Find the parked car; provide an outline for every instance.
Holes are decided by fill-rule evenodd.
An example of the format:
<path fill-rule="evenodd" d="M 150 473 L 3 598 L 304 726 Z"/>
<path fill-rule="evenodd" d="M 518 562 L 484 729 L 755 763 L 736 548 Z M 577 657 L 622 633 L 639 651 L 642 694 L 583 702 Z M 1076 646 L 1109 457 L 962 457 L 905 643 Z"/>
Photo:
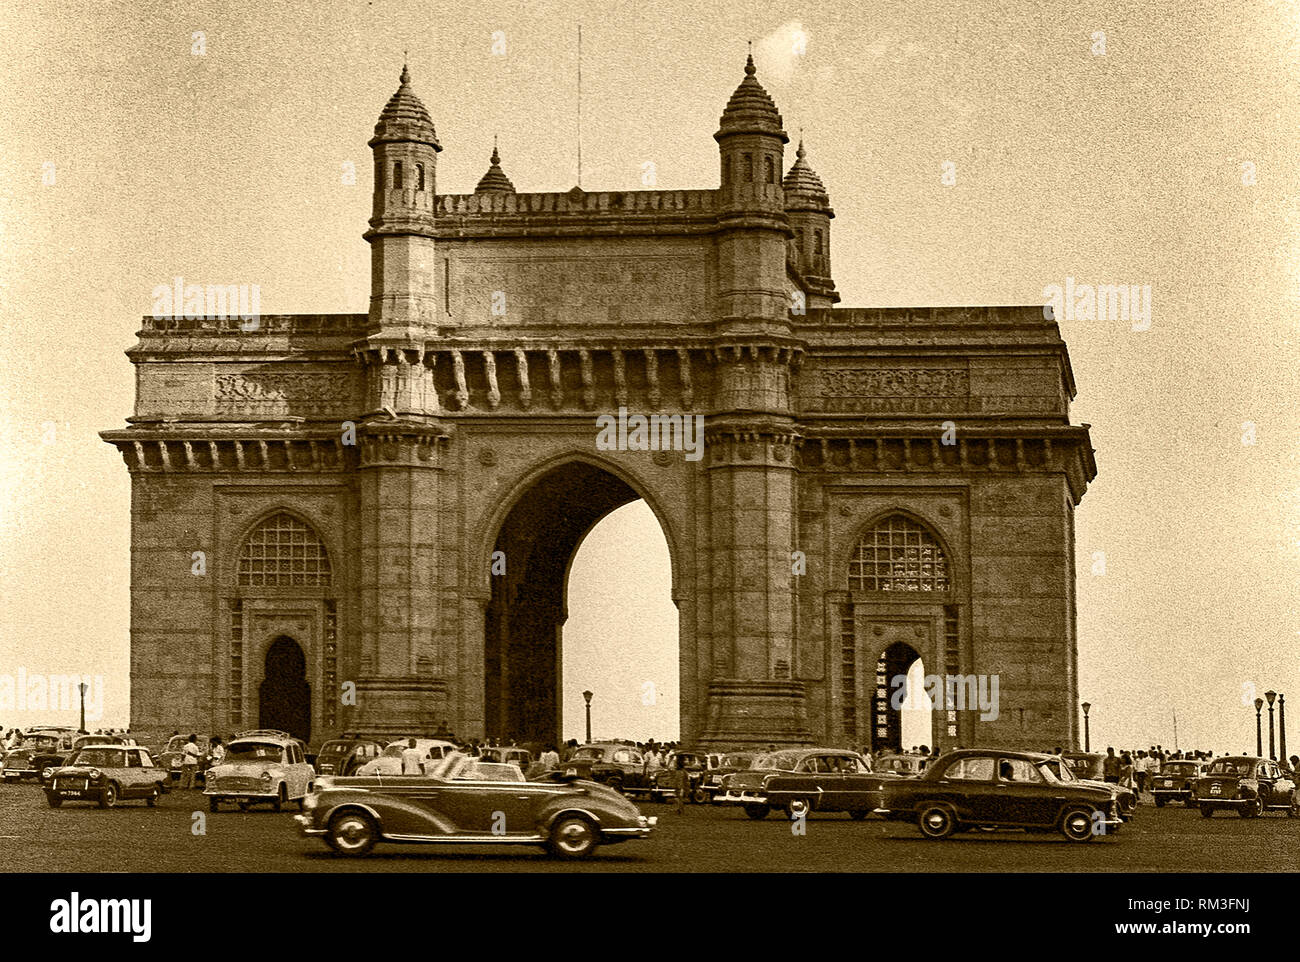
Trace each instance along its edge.
<path fill-rule="evenodd" d="M 359 768 L 382 755 L 385 747 L 380 742 L 368 739 L 352 738 L 326 741 L 319 749 L 313 767 L 318 775 L 332 775 L 349 776 L 355 774 Z"/>
<path fill-rule="evenodd" d="M 355 774 L 361 775 L 399 775 L 403 773 L 402 753 L 409 745 L 409 738 L 404 737 L 390 742 L 378 757 L 372 759 L 361 766 Z M 416 737 L 416 747 L 424 753 L 425 765 L 436 762 L 456 750 L 456 746 L 451 742 L 440 739 Z"/>
<path fill-rule="evenodd" d="M 657 819 L 642 816 L 634 804 L 607 786 L 571 778 L 566 782 L 526 781 L 521 770 L 511 764 L 483 762 L 453 751 L 428 775 L 378 779 L 364 776 L 349 778 L 323 777 L 295 820 L 305 836 L 321 838 L 339 855 L 365 856 L 378 842 L 541 845 L 557 857 L 575 860 L 590 855 L 598 845 L 648 837 Z"/>
<path fill-rule="evenodd" d="M 1104 781 L 1104 764 L 1107 756 L 1101 753 L 1079 752 L 1066 752 L 1059 756 L 1069 767 L 1076 780 L 1114 789 L 1117 793 L 1121 812 L 1127 821 L 1134 814 L 1138 805 L 1137 793 L 1132 788 Z"/>
<path fill-rule="evenodd" d="M 708 773 L 718 765 L 722 755 L 690 751 L 677 750 L 668 753 L 663 768 L 649 773 L 649 797 L 658 800 L 667 800 L 675 798 L 676 790 L 674 779 L 678 757 L 682 759 L 687 775 L 687 797 L 691 802 L 702 803 L 709 801 L 709 795 L 703 787 Z"/>
<path fill-rule="evenodd" d="M 481 756 L 484 760 L 512 764 L 525 772 L 533 762 L 532 752 L 526 749 L 515 746 L 492 746 L 481 749 Z"/>
<path fill-rule="evenodd" d="M 561 764 L 558 770 L 575 772 L 579 777 L 604 784 L 615 790 L 631 797 L 651 796 L 651 786 L 644 756 L 640 750 L 623 743 L 609 742 L 587 744 L 576 748 L 569 759 Z"/>
<path fill-rule="evenodd" d="M 166 770 L 174 781 L 180 781 L 184 757 L 184 747 L 188 740 L 189 734 L 178 734 L 170 737 L 166 745 L 157 755 L 158 764 Z M 198 733 L 196 741 L 201 753 L 198 767 L 197 780 L 201 783 L 210 762 L 210 735 Z"/>
<path fill-rule="evenodd" d="M 712 767 L 704 780 L 702 787 L 707 794 L 709 801 L 716 802 L 724 778 L 732 773 L 748 769 L 760 753 L 756 752 L 735 752 L 719 754 L 716 766 Z"/>
<path fill-rule="evenodd" d="M 256 803 L 270 803 L 275 811 L 280 811 L 286 803 L 296 800 L 300 802 L 312 789 L 316 773 L 305 760 L 302 742 L 281 731 L 269 730 L 256 730 L 241 733 L 230 740 L 224 760 L 208 770 L 204 792 L 208 796 L 210 812 L 217 812 L 221 802 L 235 802 L 243 812 Z"/>
<path fill-rule="evenodd" d="M 1156 807 L 1162 807 L 1170 801 L 1180 801 L 1189 807 L 1196 807 L 1196 782 L 1204 770 L 1204 763 L 1193 759 L 1165 760 L 1158 771 L 1150 776 L 1152 794 Z"/>
<path fill-rule="evenodd" d="M 863 818 L 873 809 L 878 798 L 879 778 L 866 778 L 871 774 L 870 764 L 860 755 L 850 750 L 826 748 L 803 748 L 766 753 L 756 758 L 749 769 L 728 775 L 722 781 L 715 801 L 720 804 L 739 805 L 751 819 L 763 819 L 774 809 L 786 811 L 796 817 L 812 811 L 849 811 L 857 818 Z"/>
<path fill-rule="evenodd" d="M 942 839 L 962 830 L 1016 828 L 1034 832 L 1061 831 L 1070 841 L 1089 842 L 1097 832 L 1115 834 L 1123 823 L 1115 787 L 1077 781 L 1056 755 L 985 749 L 965 749 L 942 754 L 920 777 L 887 779 L 883 784 L 883 813 L 889 821 L 914 821 L 926 838 Z"/>
<path fill-rule="evenodd" d="M 41 769 L 37 762 L 38 757 L 56 755 L 61 759 L 71 750 L 76 733 L 71 729 L 57 729 L 49 728 L 28 732 L 18 747 L 7 752 L 4 759 L 3 779 L 7 784 L 27 778 L 40 779 Z"/>
<path fill-rule="evenodd" d="M 122 743 L 99 743 L 92 740 L 72 753 L 61 766 L 55 768 L 45 787 L 47 802 L 51 808 L 59 808 L 66 800 L 94 801 L 102 808 L 113 808 L 119 800 L 143 798 L 151 808 L 164 791 L 165 770 L 157 766 L 147 749 Z"/>
<path fill-rule="evenodd" d="M 1290 817 L 1300 817 L 1300 801 L 1297 797 L 1297 783 L 1283 773 L 1275 761 L 1255 756 L 1229 756 L 1214 760 L 1195 781 L 1197 803 L 1203 817 L 1210 818 L 1220 808 L 1235 809 L 1242 818 L 1260 817 L 1270 809 L 1285 810 Z"/>
<path fill-rule="evenodd" d="M 70 746 L 36 753 L 31 756 L 31 767 L 37 771 L 42 784 L 48 784 L 50 778 L 55 770 L 66 763 L 68 758 L 77 750 L 88 745 L 107 745 L 111 744 L 136 746 L 135 738 L 128 736 L 97 734 L 83 734 L 73 737 Z"/>

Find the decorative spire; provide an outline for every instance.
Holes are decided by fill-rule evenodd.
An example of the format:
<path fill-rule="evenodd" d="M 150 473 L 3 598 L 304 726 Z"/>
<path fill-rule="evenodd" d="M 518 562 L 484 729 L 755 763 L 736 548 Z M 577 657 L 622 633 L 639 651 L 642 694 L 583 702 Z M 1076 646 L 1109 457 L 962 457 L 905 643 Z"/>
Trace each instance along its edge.
<path fill-rule="evenodd" d="M 751 52 L 747 57 L 744 71 L 745 77 L 733 93 L 720 119 L 720 126 L 715 139 L 731 134 L 742 133 L 762 133 L 778 136 L 783 144 L 788 142 L 788 137 L 783 129 L 781 116 L 768 93 L 756 79 L 756 70 Z"/>
<path fill-rule="evenodd" d="M 495 135 L 494 136 L 494 145 L 490 160 L 490 166 L 477 185 L 474 193 L 515 193 L 515 188 L 500 166 L 500 158 Z"/>
<path fill-rule="evenodd" d="M 442 149 L 437 140 L 436 132 L 428 110 L 410 86 L 410 73 L 408 65 L 404 63 L 400 77 L 400 86 L 389 100 L 380 115 L 371 144 L 384 141 L 413 141 L 431 144 L 438 152 Z"/>
<path fill-rule="evenodd" d="M 796 152 L 796 160 L 783 179 L 783 188 L 787 203 L 787 209 L 812 209 L 820 211 L 830 211 L 830 203 L 828 193 L 820 178 L 807 161 L 801 132 L 799 143 Z"/>

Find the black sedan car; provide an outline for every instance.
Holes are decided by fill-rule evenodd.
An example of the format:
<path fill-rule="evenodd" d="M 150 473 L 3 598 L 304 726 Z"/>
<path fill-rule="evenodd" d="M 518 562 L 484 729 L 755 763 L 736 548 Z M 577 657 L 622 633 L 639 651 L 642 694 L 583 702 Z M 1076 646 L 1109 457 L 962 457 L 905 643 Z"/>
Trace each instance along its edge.
<path fill-rule="evenodd" d="M 915 822 L 924 837 L 943 840 L 962 830 L 1012 828 L 1035 832 L 1059 831 L 1072 841 L 1089 842 L 1097 834 L 1114 834 L 1123 823 L 1114 787 L 1078 782 L 1056 756 L 996 749 L 967 749 L 948 752 L 930 765 L 921 777 L 891 779 L 883 783 L 882 813 L 889 820 Z"/>

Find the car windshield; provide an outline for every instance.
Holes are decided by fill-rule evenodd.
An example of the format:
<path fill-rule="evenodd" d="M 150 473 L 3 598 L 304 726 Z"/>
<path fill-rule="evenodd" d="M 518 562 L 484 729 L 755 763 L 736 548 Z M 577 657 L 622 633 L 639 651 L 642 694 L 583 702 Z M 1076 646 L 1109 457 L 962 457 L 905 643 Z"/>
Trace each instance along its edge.
<path fill-rule="evenodd" d="M 760 756 L 753 762 L 752 769 L 792 771 L 798 763 L 796 757 L 790 753 L 775 753 Z"/>
<path fill-rule="evenodd" d="M 124 767 L 123 752 L 104 748 L 90 748 L 80 750 L 70 757 L 67 764 L 71 765 L 90 766 L 105 768 L 119 768 Z"/>
<path fill-rule="evenodd" d="M 590 747 L 586 748 L 579 748 L 571 755 L 571 760 L 600 760 L 604 754 L 604 749 L 597 747 Z"/>
<path fill-rule="evenodd" d="M 746 753 L 740 754 L 730 754 L 722 756 L 719 767 L 727 767 L 739 769 L 747 769 L 754 763 L 756 759 L 753 755 Z"/>
<path fill-rule="evenodd" d="M 1044 761 L 1039 765 L 1039 769 L 1044 772 L 1048 782 L 1072 782 L 1077 780 L 1069 765 L 1064 763 L 1058 758 L 1052 758 Z"/>
<path fill-rule="evenodd" d="M 229 746 L 225 759 L 226 763 L 263 760 L 270 761 L 280 761 L 282 756 L 282 747 L 273 743 L 249 742 L 232 742 Z"/>
<path fill-rule="evenodd" d="M 1250 775 L 1254 768 L 1254 762 L 1246 759 L 1236 760 L 1224 759 L 1214 762 L 1210 767 L 1207 773 L 1217 775 Z"/>
<path fill-rule="evenodd" d="M 41 735 L 37 735 L 29 738 L 23 742 L 23 747 L 29 749 L 40 751 L 46 751 L 54 749 L 58 747 L 61 739 L 57 736 Z"/>
<path fill-rule="evenodd" d="M 354 743 L 338 741 L 339 742 L 328 742 L 323 745 L 317 753 L 318 757 L 338 755 L 341 756 L 347 754 Z"/>
<path fill-rule="evenodd" d="M 1180 774 L 1184 775 L 1193 773 L 1196 768 L 1195 763 L 1187 762 L 1166 762 L 1161 771 L 1166 774 Z"/>

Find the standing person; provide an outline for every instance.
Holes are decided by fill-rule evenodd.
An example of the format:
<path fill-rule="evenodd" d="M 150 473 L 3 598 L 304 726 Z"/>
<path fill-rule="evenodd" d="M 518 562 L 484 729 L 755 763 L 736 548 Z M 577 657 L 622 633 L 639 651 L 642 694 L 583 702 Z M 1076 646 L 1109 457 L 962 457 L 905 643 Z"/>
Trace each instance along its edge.
<path fill-rule="evenodd" d="M 416 739 L 412 737 L 408 739 L 407 747 L 401 751 L 402 775 L 423 775 L 423 761 L 425 753 L 418 748 Z"/>
<path fill-rule="evenodd" d="M 675 790 L 676 813 L 680 815 L 684 814 L 684 805 L 689 785 L 689 778 L 685 763 L 685 755 L 679 752 L 673 756 L 672 783 Z"/>
<path fill-rule="evenodd" d="M 1103 763 L 1103 778 L 1106 783 L 1118 783 L 1120 776 L 1120 759 L 1115 755 L 1115 751 L 1113 747 L 1108 747 L 1106 757 Z"/>
<path fill-rule="evenodd" d="M 1138 750 L 1133 761 L 1133 772 L 1136 783 L 1136 790 L 1139 795 L 1145 790 L 1146 778 L 1146 765 L 1147 763 L 1145 751 Z"/>
<path fill-rule="evenodd" d="M 1136 791 L 1134 780 L 1134 765 L 1133 760 L 1127 751 L 1120 756 L 1120 767 L 1119 784 L 1132 790 Z"/>
<path fill-rule="evenodd" d="M 192 733 L 183 747 L 182 752 L 182 770 L 181 789 L 192 789 L 196 787 L 196 778 L 202 753 L 197 743 L 197 735 Z"/>
<path fill-rule="evenodd" d="M 224 759 L 226 750 L 221 738 L 218 736 L 212 736 L 210 740 L 208 768 L 221 764 Z"/>
<path fill-rule="evenodd" d="M 552 743 L 540 757 L 539 761 L 543 765 L 544 770 L 548 770 L 558 768 L 560 764 L 560 755 Z"/>

